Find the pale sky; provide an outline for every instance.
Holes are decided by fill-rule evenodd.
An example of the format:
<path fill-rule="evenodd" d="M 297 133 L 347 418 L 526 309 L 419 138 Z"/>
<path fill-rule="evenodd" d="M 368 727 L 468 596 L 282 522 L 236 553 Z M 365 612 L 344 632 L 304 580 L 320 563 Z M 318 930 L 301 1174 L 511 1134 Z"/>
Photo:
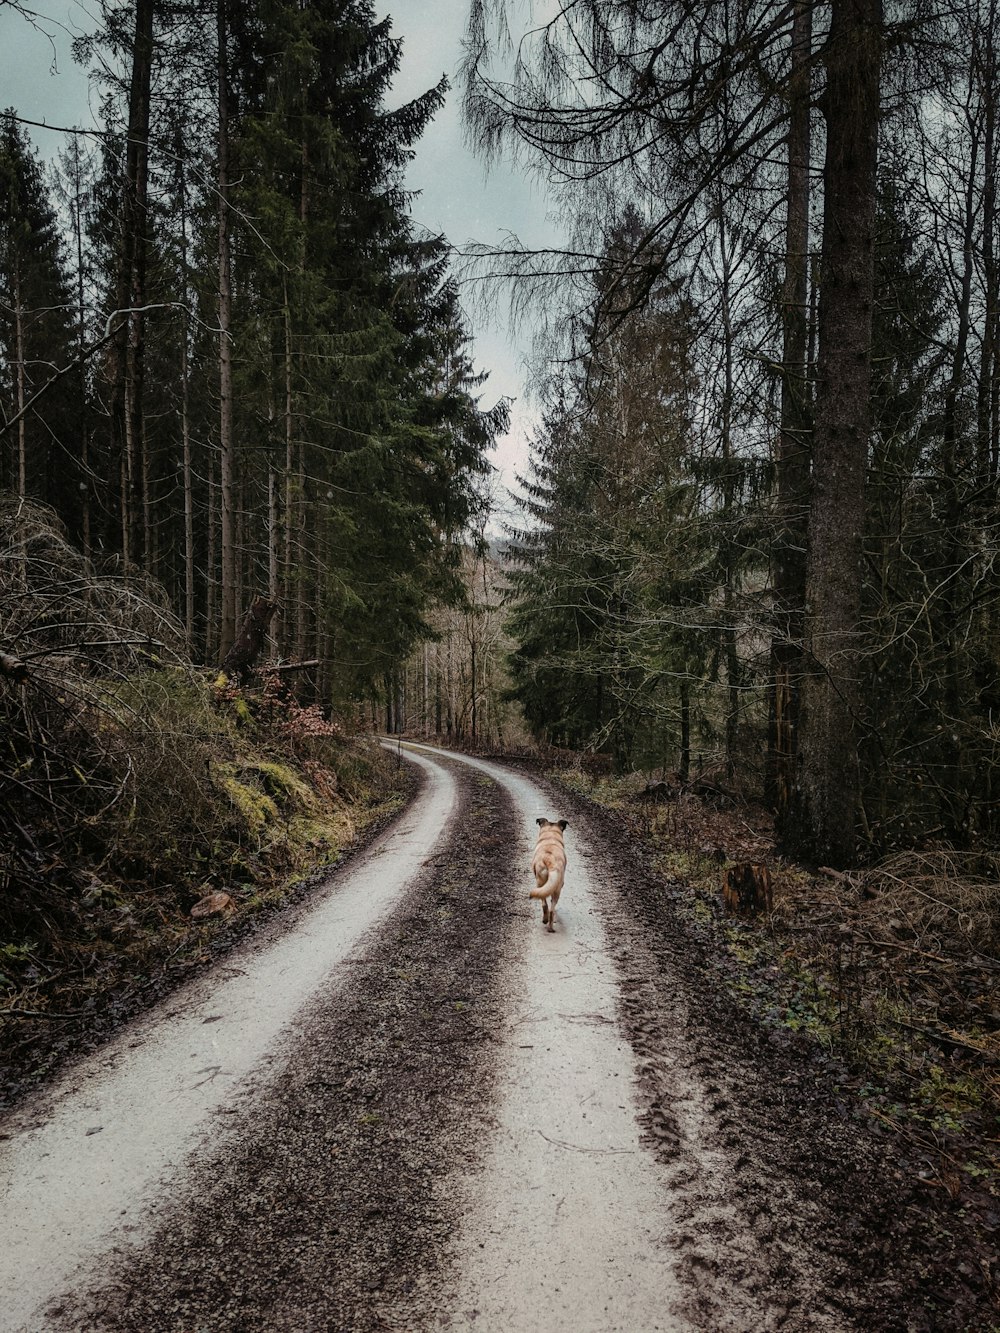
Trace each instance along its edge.
<path fill-rule="evenodd" d="M 469 0 L 376 0 L 376 14 L 391 13 L 394 33 L 404 39 L 402 67 L 394 89 L 393 103 L 406 101 L 436 84 L 442 73 L 453 83 L 447 102 L 425 131 L 407 179 L 408 187 L 421 192 L 412 209 L 416 223 L 445 234 L 459 248 L 468 241 L 498 242 L 510 231 L 530 245 L 552 244 L 557 234 L 542 187 L 521 172 L 493 166 L 489 174 L 464 142 L 457 71 Z M 19 115 L 50 124 L 89 127 L 96 124 L 86 72 L 72 62 L 70 40 L 95 28 L 94 7 L 81 0 L 34 0 L 30 8 L 40 16 L 35 27 L 0 0 L 0 49 L 4 71 L 0 106 L 13 106 Z M 538 417 L 526 394 L 526 363 L 534 330 L 529 326 L 510 332 L 503 314 L 488 321 L 470 293 L 465 301 L 477 369 L 491 372 L 482 396 L 486 406 L 503 394 L 515 399 L 510 433 L 500 441 L 493 455 L 503 487 L 514 486 L 514 473 L 525 468 L 528 438 Z M 64 137 L 43 129 L 29 130 L 41 155 L 53 158 Z"/>

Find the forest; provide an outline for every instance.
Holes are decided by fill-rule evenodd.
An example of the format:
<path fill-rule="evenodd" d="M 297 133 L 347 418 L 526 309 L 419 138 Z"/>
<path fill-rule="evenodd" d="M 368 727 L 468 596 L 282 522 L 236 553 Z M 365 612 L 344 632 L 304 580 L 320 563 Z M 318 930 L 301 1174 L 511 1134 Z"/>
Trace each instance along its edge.
<path fill-rule="evenodd" d="M 70 135 L 54 169 L 32 150 L 30 125 L 9 108 L 0 123 L 0 368 L 3 417 L 0 439 L 0 712 L 4 736 L 0 796 L 6 912 L 33 920 L 56 880 L 94 857 L 141 866 L 152 878 L 192 878 L 183 860 L 212 849 L 215 824 L 236 821 L 227 847 L 245 841 L 271 800 L 259 770 L 241 786 L 228 727 L 260 728 L 300 775 L 303 747 L 332 746 L 384 691 L 390 671 L 430 634 L 432 608 L 460 601 L 466 533 L 483 508 L 487 449 L 508 418 L 504 399 L 480 406 L 482 374 L 475 373 L 445 238 L 424 233 L 411 220 L 403 170 L 446 85 L 390 110 L 387 102 L 402 44 L 369 3 L 221 5 L 104 3 L 98 28 L 74 52 L 95 71 L 102 128 Z M 268 661 L 279 667 L 252 720 L 236 682 L 266 644 Z M 136 825 L 146 828 L 155 847 L 136 848 Z"/>
<path fill-rule="evenodd" d="M 513 690 L 534 733 L 557 745 L 607 753 L 619 771 L 714 767 L 768 800 L 785 850 L 841 868 L 903 847 L 959 849 L 993 876 L 997 835 L 1000 374 L 997 207 L 998 13 L 994 0 L 944 5 L 843 0 L 828 3 L 561 3 L 505 48 L 511 6 L 480 0 L 471 7 L 465 109 L 485 153 L 505 153 L 545 174 L 562 202 L 570 242 L 562 251 L 482 250 L 469 259 L 485 283 L 516 282 L 515 297 L 555 309 L 540 380 L 544 411 L 525 482 L 522 527 L 512 534 L 510 625 Z"/>
<path fill-rule="evenodd" d="M 367 0 L 95 0 L 73 47 L 96 115 L 88 129 L 0 109 L 0 1144 L 6 1316 L 23 1328 L 445 1328 L 1000 1330 L 1000 914 L 1000 0 L 424 0 L 424 9 Z M 483 170 L 541 187 L 551 242 L 490 215 L 479 241 L 423 227 L 410 169 L 449 117 Z M 527 347 L 532 411 L 495 388 L 479 335 L 493 319 Z M 405 45 L 438 50 L 461 33 L 462 62 L 411 97 Z M 54 22 L 47 4 L 0 0 L 2 32 Z M 522 462 L 511 496 L 500 479 L 512 439 Z M 539 869 L 538 824 L 564 853 Z M 438 169 L 453 193 L 476 188 L 451 162 Z"/>
<path fill-rule="evenodd" d="M 48 857 L 79 848 L 80 829 L 140 808 L 134 736 L 185 709 L 173 686 L 211 708 L 332 736 L 358 727 L 406 728 L 494 748 L 522 741 L 583 753 L 621 773 L 711 774 L 771 808 L 782 848 L 813 863 L 845 868 L 905 848 L 945 848 L 988 877 L 997 851 L 1000 341 L 998 337 L 996 0 L 662 3 L 566 0 L 534 18 L 519 4 L 472 0 L 459 88 L 468 132 L 486 161 L 502 156 L 547 180 L 567 239 L 557 250 L 453 245 L 413 224 L 403 173 L 448 84 L 389 109 L 402 44 L 369 0 L 203 4 L 202 0 L 102 0 L 97 28 L 75 50 L 95 71 L 103 126 L 70 135 L 56 166 L 43 165 L 15 108 L 0 126 L 0 489 L 0 698 L 6 879 L 26 889 Z M 488 397 L 462 305 L 473 298 L 548 312 L 535 363 L 540 417 L 521 481 L 520 518 L 500 536 L 490 514 L 490 448 L 509 425 L 508 402 Z M 251 667 L 260 655 L 273 673 L 250 690 Z"/>

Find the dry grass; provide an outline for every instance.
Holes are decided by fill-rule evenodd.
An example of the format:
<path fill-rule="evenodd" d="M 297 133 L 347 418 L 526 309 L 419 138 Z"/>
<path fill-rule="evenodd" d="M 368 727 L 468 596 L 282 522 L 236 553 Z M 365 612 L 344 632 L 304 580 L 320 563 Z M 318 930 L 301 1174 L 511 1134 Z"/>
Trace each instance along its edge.
<path fill-rule="evenodd" d="M 871 1112 L 941 1155 L 950 1136 L 973 1145 L 965 1153 L 967 1169 L 996 1183 L 1000 1134 L 1000 888 L 997 859 L 939 850 L 899 853 L 858 873 L 812 872 L 777 855 L 771 816 L 752 804 L 698 799 L 685 793 L 659 804 L 642 801 L 643 778 L 593 779 L 579 769 L 558 769 L 550 776 L 617 813 L 635 838 L 645 843 L 665 878 L 681 887 L 678 909 L 719 951 L 721 981 L 764 1022 L 783 1026 L 816 1043 L 848 1068 L 847 1084 L 863 1095 Z M 774 911 L 746 921 L 728 916 L 721 901 L 721 873 L 734 861 L 766 862 L 774 885 Z"/>

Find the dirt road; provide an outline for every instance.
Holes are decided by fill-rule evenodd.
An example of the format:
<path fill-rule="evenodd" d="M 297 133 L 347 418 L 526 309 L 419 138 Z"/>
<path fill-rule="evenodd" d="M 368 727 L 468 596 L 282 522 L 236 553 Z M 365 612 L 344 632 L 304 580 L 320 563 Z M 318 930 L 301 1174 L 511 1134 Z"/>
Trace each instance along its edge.
<path fill-rule="evenodd" d="M 0 1330 L 49 1330 L 432 1330 L 578 1331 L 915 1329 L 934 1327 L 903 1307 L 883 1259 L 890 1223 L 905 1205 L 861 1129 L 840 1119 L 802 1056 L 743 1030 L 726 998 L 707 991 L 695 949 L 671 927 L 669 891 L 646 881 L 609 824 L 498 765 L 406 747 L 423 780 L 414 805 L 365 855 L 336 874 L 312 902 L 134 1024 L 0 1124 Z M 537 814 L 567 816 L 570 866 L 556 934 L 542 931 L 539 904 L 528 902 L 528 863 Z"/>

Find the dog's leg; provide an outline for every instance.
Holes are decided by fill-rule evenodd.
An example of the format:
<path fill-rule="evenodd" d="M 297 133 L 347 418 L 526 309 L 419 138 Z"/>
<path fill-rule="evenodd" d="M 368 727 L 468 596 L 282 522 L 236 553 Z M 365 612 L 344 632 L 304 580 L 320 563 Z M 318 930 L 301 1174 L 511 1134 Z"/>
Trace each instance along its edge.
<path fill-rule="evenodd" d="M 548 923 L 547 927 L 548 931 L 554 933 L 555 909 L 555 901 L 553 900 L 549 903 L 548 914 Z"/>
<path fill-rule="evenodd" d="M 542 919 L 543 925 L 547 924 L 549 920 L 549 908 L 547 899 L 542 899 Z"/>

